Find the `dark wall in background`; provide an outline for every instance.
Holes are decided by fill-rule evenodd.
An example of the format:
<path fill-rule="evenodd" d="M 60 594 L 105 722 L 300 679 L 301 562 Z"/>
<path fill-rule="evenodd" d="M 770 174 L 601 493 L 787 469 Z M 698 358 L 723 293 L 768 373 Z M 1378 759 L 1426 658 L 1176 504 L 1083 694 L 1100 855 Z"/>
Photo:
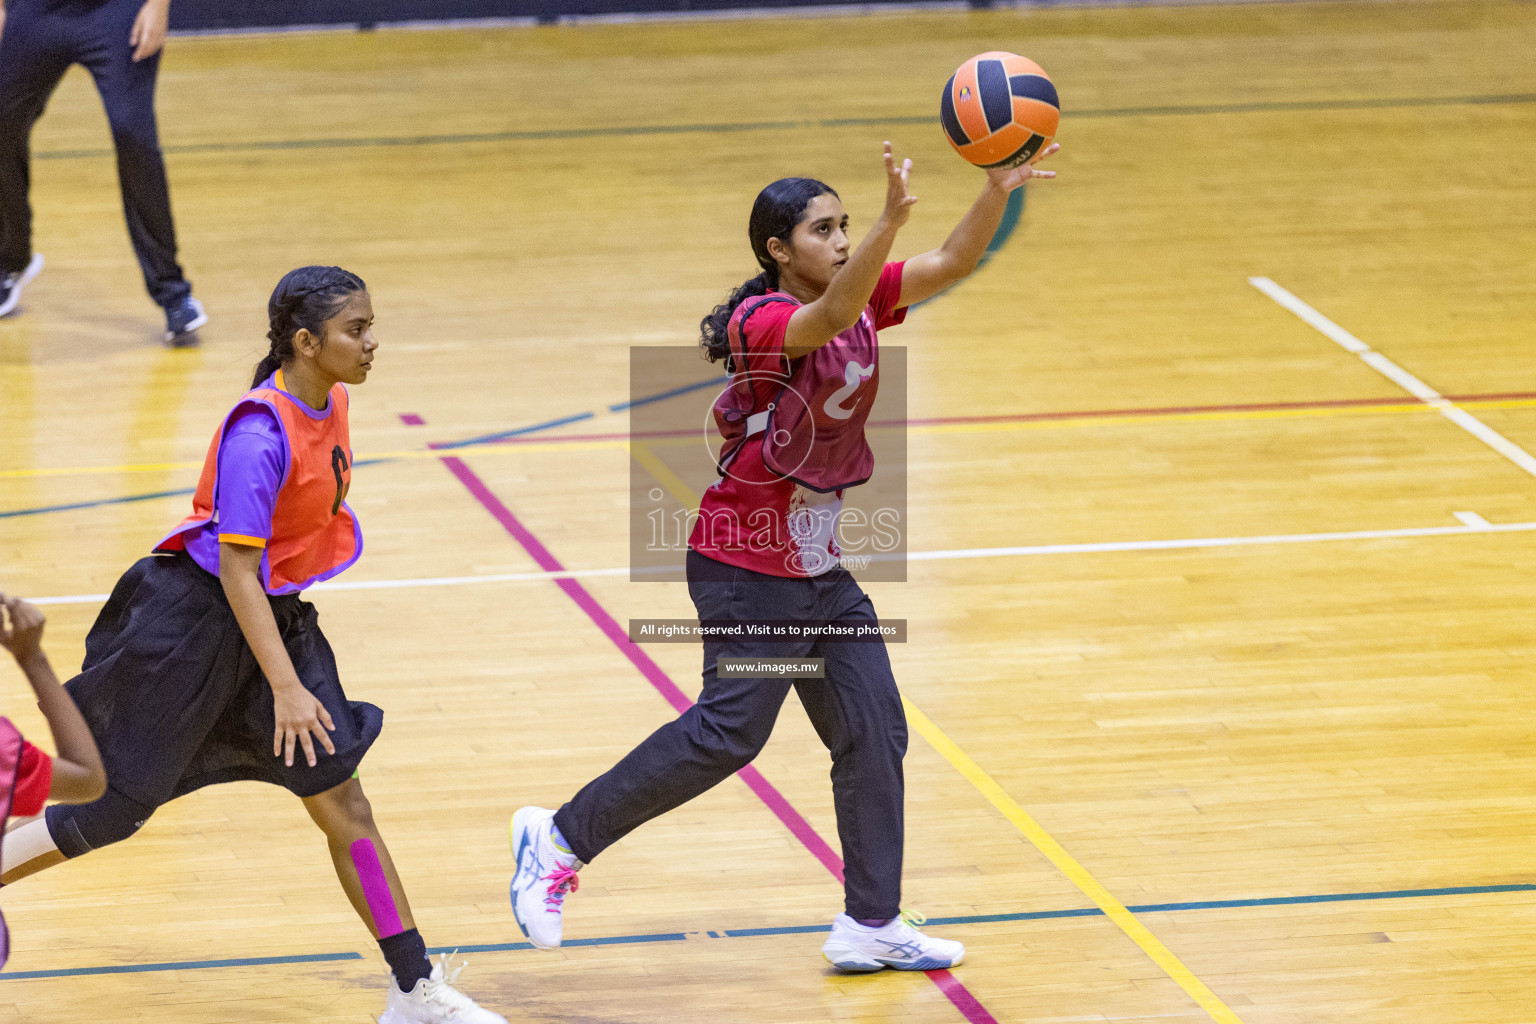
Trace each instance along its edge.
<path fill-rule="evenodd" d="M 563 15 L 705 11 L 744 8 L 796 7 L 830 0 L 175 0 L 171 6 L 171 30 L 202 30 L 336 24 L 372 25 L 386 22 L 489 18 L 535 18 L 551 20 Z M 857 0 L 862 3 L 877 4 L 893 0 Z M 978 0 L 977 6 L 987 6 L 990 0 Z"/>

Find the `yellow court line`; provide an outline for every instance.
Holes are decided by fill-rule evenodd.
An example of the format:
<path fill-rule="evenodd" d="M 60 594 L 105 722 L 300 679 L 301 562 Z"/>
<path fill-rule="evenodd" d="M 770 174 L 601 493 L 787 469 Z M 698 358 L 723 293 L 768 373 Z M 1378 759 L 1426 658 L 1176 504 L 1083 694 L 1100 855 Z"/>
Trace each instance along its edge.
<path fill-rule="evenodd" d="M 162 472 L 198 468 L 202 466 L 202 462 L 176 462 L 170 463 L 136 464 L 83 467 L 40 468 L 5 470 L 0 470 L 0 479 L 13 478 L 31 478 L 86 475 L 99 475 Z"/>
<path fill-rule="evenodd" d="M 1051 862 L 1200 1006 L 1219 1024 L 1242 1024 L 1240 1018 L 1105 888 L 988 775 L 904 695 L 902 699 L 908 719 L 924 739 L 947 760 Z"/>
<path fill-rule="evenodd" d="M 1078 416 L 1036 420 L 914 425 L 870 429 L 883 431 L 900 429 L 912 434 L 943 434 L 1067 428 L 1159 422 L 1236 421 L 1438 412 L 1434 407 L 1415 401 L 1371 405 L 1299 409 L 1241 410 L 1168 414 L 1158 413 L 1094 416 Z M 123 474 L 159 472 L 202 468 L 202 461 L 100 466 L 0 470 L 0 479 Z M 554 435 L 530 443 L 474 445 L 476 455 L 557 449 L 561 451 L 624 448 L 630 443 L 620 438 L 566 440 Z M 403 460 L 436 459 L 461 449 L 415 449 L 363 455 L 361 461 L 376 459 Z M 1486 409 L 1519 409 L 1536 407 L 1536 399 L 1509 399 L 1505 400 L 1463 401 L 1458 404 Z M 655 448 L 697 444 L 698 438 L 662 438 L 646 442 Z"/>
<path fill-rule="evenodd" d="M 691 513 L 698 510 L 699 500 L 687 483 L 683 480 L 643 442 L 631 442 L 626 445 L 630 455 L 660 483 L 664 486 L 681 505 Z"/>

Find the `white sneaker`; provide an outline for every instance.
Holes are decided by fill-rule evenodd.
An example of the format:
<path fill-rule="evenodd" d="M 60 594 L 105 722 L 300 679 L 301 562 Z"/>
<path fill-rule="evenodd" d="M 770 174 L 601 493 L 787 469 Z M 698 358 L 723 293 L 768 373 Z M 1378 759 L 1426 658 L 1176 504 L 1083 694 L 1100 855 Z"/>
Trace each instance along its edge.
<path fill-rule="evenodd" d="M 41 254 L 34 254 L 23 271 L 0 275 L 0 317 L 6 316 L 15 310 L 18 304 L 22 290 L 34 279 L 43 267 L 44 261 Z"/>
<path fill-rule="evenodd" d="M 583 866 L 572 853 L 560 852 L 552 840 L 554 811 L 530 806 L 519 809 L 512 818 L 510 833 L 511 845 L 517 864 L 510 891 L 512 909 L 520 928 L 533 945 L 540 948 L 555 948 L 561 944 L 563 901 L 568 892 L 575 892 L 580 885 L 576 872 Z"/>
<path fill-rule="evenodd" d="M 834 920 L 831 934 L 823 947 L 823 956 L 839 970 L 847 972 L 870 972 L 887 968 L 922 971 L 954 967 L 963 961 L 965 950 L 960 942 L 926 936 L 911 925 L 905 913 L 878 929 L 861 925 L 842 912 Z M 916 923 L 923 923 L 923 918 L 915 917 Z"/>
<path fill-rule="evenodd" d="M 429 978 L 419 980 L 409 993 L 402 992 L 392 977 L 385 1013 L 378 1018 L 378 1024 L 509 1024 L 504 1017 L 480 1007 L 473 1000 L 451 987 L 466 965 L 462 962 L 445 977 L 449 956 L 443 955 L 433 967 Z"/>

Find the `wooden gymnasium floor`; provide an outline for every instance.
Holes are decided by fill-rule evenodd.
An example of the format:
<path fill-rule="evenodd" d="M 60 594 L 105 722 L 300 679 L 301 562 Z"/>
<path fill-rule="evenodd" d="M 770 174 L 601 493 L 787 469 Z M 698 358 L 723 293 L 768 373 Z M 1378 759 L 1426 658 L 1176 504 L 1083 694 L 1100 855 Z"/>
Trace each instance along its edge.
<path fill-rule="evenodd" d="M 389 725 L 362 773 L 432 947 L 504 945 L 521 940 L 506 904 L 505 818 L 521 802 L 557 803 L 674 713 L 652 683 L 697 688 L 697 649 L 647 645 L 645 672 L 589 616 L 691 615 L 683 587 L 589 575 L 586 610 L 541 571 L 624 566 L 629 462 L 622 443 L 559 439 L 624 432 L 631 346 L 690 343 L 700 314 L 751 270 L 742 227 L 755 190 L 784 173 L 819 174 L 839 186 L 860 226 L 877 212 L 881 139 L 914 158 L 920 204 L 899 252 L 936 244 L 978 187 L 931 121 L 940 84 L 960 60 L 990 47 L 1028 52 L 1054 74 L 1066 103 L 1058 181 L 1032 189 L 1024 224 L 986 269 L 886 339 L 911 347 L 911 550 L 910 582 L 870 586 L 883 615 L 911 620 L 912 640 L 891 653 L 913 708 L 905 900 L 970 947 L 954 978 L 832 976 L 817 954 L 840 890 L 818 857 L 739 779 L 636 832 L 589 870 L 568 914 L 568 937 L 649 940 L 472 953 L 464 987 L 519 1022 L 1242 1021 L 1252 1024 L 1536 1021 L 1536 737 L 1530 679 L 1536 594 L 1536 391 L 1530 349 L 1536 298 L 1536 6 L 1491 2 L 1198 6 L 172 40 L 160 106 L 186 267 L 213 319 L 199 351 L 163 351 L 124 236 L 104 120 L 84 75 L 72 73 L 35 135 L 38 244 L 49 262 L 19 317 L 0 324 L 0 587 L 53 603 L 48 647 L 60 667 L 76 665 L 101 592 L 182 513 L 211 429 L 264 349 L 264 299 L 281 272 L 306 261 L 340 262 L 371 282 L 382 345 L 374 378 L 353 400 L 357 455 L 404 454 L 358 471 L 353 497 L 369 542 L 352 582 L 521 573 L 500 582 L 317 593 L 351 693 L 386 707 Z M 0 989 L 0 1015 L 31 1022 L 361 1022 L 380 1010 L 382 962 L 336 886 L 318 837 L 295 800 L 252 783 L 205 790 L 164 808 L 135 839 L 5 891 L 16 951 Z M 825 755 L 793 700 L 757 768 L 818 835 L 835 839 Z M 593 415 L 526 435 L 548 443 L 465 447 L 457 476 L 426 445 Z M 15 670 L 0 667 L 4 708 L 34 735 L 41 726 Z"/>

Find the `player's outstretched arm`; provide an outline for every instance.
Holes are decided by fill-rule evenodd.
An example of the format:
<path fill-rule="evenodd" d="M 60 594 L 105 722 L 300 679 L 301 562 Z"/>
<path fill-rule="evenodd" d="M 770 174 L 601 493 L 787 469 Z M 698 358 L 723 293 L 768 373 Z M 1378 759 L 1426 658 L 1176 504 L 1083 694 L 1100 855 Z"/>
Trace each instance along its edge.
<path fill-rule="evenodd" d="M 96 800 L 106 791 L 106 775 L 97 746 L 78 708 L 59 682 L 41 646 L 45 617 L 40 610 L 25 601 L 0 595 L 0 644 L 12 654 L 33 688 L 40 709 L 48 722 L 57 754 L 53 762 L 49 799 L 66 803 L 84 803 Z"/>
<path fill-rule="evenodd" d="M 1034 165 L 1059 150 L 1059 145 L 1052 144 L 1026 163 L 1016 168 L 988 170 L 986 183 L 980 196 L 941 247 L 911 258 L 904 265 L 899 305 L 904 307 L 920 302 L 946 289 L 972 273 L 978 266 L 1004 215 L 1009 194 L 1033 178 L 1052 178 L 1056 172 L 1037 169 Z"/>
<path fill-rule="evenodd" d="M 910 158 L 897 165 L 890 142 L 884 144 L 884 160 L 887 177 L 887 195 L 884 209 L 870 232 L 833 278 L 822 296 L 797 310 L 787 324 L 784 341 L 784 353 L 791 358 L 802 356 L 824 345 L 856 323 L 870 301 L 898 231 L 908 221 L 911 206 L 918 200 L 908 192 L 911 163 Z"/>

